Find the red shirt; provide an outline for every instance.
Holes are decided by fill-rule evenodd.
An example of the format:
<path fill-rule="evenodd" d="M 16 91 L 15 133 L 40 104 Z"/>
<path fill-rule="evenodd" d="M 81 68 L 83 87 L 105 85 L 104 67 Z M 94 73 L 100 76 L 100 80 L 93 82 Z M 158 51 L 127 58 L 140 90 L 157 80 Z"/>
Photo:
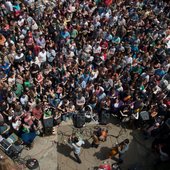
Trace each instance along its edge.
<path fill-rule="evenodd" d="M 41 108 L 37 109 L 36 107 L 32 109 L 32 114 L 35 118 L 39 120 L 40 118 L 41 120 L 42 116 L 43 113 Z"/>
<path fill-rule="evenodd" d="M 27 113 L 27 116 L 24 118 L 24 122 L 30 126 L 33 124 L 33 121 L 31 116 L 30 113 Z"/>
<path fill-rule="evenodd" d="M 100 45 L 102 48 L 103 49 L 108 49 L 108 42 L 104 41 L 105 42 L 101 42 Z"/>
<path fill-rule="evenodd" d="M 34 48 L 34 52 L 35 56 L 39 56 L 38 55 L 40 51 L 40 47 L 37 45 L 35 45 Z"/>
<path fill-rule="evenodd" d="M 104 62 L 107 58 L 107 54 L 105 53 L 104 52 L 103 56 Z"/>
<path fill-rule="evenodd" d="M 106 6 L 110 6 L 112 4 L 113 0 L 106 0 L 104 1 Z"/>
<path fill-rule="evenodd" d="M 108 164 L 102 164 L 104 165 L 100 165 L 99 168 L 106 170 L 111 170 L 111 166 Z"/>
<path fill-rule="evenodd" d="M 43 77 L 41 73 L 39 75 L 38 73 L 37 80 L 41 85 L 43 82 Z"/>
<path fill-rule="evenodd" d="M 10 26 L 8 25 L 9 24 L 5 25 L 4 29 L 5 31 L 9 30 Z"/>

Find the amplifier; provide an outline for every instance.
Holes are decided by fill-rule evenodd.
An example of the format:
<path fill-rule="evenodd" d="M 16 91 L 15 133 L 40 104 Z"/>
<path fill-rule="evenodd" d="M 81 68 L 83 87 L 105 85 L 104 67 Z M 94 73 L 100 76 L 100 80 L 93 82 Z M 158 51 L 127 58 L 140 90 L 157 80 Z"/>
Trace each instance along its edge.
<path fill-rule="evenodd" d="M 141 114 L 140 115 L 143 121 L 151 119 L 149 117 L 149 113 L 147 111 L 143 111 L 139 113 Z"/>
<path fill-rule="evenodd" d="M 6 139 L 4 139 L 0 142 L 0 146 L 3 151 L 11 158 L 17 157 L 20 152 L 22 151 L 23 147 L 22 145 L 17 145 L 9 143 Z"/>
<path fill-rule="evenodd" d="M 6 140 L 7 139 L 3 139 L 0 143 L 0 147 L 5 151 L 9 150 L 9 148 L 13 145 Z"/>

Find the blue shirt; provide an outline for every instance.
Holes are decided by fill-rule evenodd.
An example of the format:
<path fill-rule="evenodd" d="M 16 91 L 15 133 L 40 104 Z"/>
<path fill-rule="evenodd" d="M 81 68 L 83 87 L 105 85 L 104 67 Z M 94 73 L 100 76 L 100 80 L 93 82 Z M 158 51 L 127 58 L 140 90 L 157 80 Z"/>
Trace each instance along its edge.
<path fill-rule="evenodd" d="M 138 52 L 139 50 L 138 46 L 136 45 L 135 45 L 131 46 L 132 53 L 133 52 Z"/>
<path fill-rule="evenodd" d="M 62 38 L 67 39 L 65 38 L 70 37 L 70 33 L 66 31 L 67 32 L 63 31 L 61 33 Z"/>
<path fill-rule="evenodd" d="M 163 77 L 164 76 L 166 72 L 165 71 L 161 69 L 157 69 L 156 71 L 155 69 L 155 74 L 161 76 L 159 77 Z"/>
<path fill-rule="evenodd" d="M 86 83 L 88 82 L 90 78 L 89 74 L 84 75 L 83 73 L 81 77 Z"/>
<path fill-rule="evenodd" d="M 84 79 L 81 84 L 81 86 L 84 90 L 86 87 L 86 83 Z"/>
<path fill-rule="evenodd" d="M 123 154 L 128 151 L 129 147 L 129 144 L 125 144 L 125 145 L 123 149 L 118 152 L 121 154 Z"/>
<path fill-rule="evenodd" d="M 19 4 L 17 4 L 12 7 L 15 8 L 18 12 L 20 9 L 20 8 Z"/>
<path fill-rule="evenodd" d="M 6 62 L 5 61 L 4 65 L 1 66 L 1 67 L 6 75 L 7 74 L 8 74 L 10 70 L 10 64 Z"/>
<path fill-rule="evenodd" d="M 113 43 L 120 43 L 121 40 L 120 37 L 113 37 L 112 40 Z"/>

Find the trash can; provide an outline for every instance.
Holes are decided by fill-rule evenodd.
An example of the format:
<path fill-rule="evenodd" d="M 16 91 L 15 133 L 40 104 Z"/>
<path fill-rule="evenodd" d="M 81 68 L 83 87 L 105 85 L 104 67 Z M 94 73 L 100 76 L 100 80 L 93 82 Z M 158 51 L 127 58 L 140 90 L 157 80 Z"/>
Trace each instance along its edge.
<path fill-rule="evenodd" d="M 32 159 L 28 159 L 26 163 L 26 167 L 30 170 L 40 170 L 40 168 L 39 163 L 37 159 L 31 158 Z"/>

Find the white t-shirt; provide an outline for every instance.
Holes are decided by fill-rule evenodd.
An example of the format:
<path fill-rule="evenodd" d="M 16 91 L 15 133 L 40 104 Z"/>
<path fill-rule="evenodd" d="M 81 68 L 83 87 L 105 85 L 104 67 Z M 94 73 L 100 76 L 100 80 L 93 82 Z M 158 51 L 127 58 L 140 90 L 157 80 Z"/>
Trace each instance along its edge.
<path fill-rule="evenodd" d="M 92 47 L 92 46 L 88 44 L 85 48 L 85 52 L 89 53 L 90 51 L 91 53 Z"/>
<path fill-rule="evenodd" d="M 17 121 L 12 123 L 12 127 L 16 130 L 19 130 L 20 124 L 21 126 L 21 121 L 17 120 Z"/>
<path fill-rule="evenodd" d="M 6 1 L 8 2 L 5 2 L 5 6 L 6 6 L 8 10 L 12 12 L 13 10 L 13 6 L 11 2 L 10 1 Z"/>
<path fill-rule="evenodd" d="M 132 57 L 128 56 L 125 56 L 126 63 L 128 64 L 132 64 L 133 60 Z"/>
<path fill-rule="evenodd" d="M 38 26 L 36 22 L 34 20 L 31 28 L 33 29 L 31 30 L 37 30 L 38 28 Z"/>
<path fill-rule="evenodd" d="M 11 78 L 10 76 L 8 79 L 8 84 L 11 86 L 15 84 L 15 77 Z"/>
<path fill-rule="evenodd" d="M 15 58 L 14 56 L 15 60 L 18 60 L 24 57 L 24 54 L 22 52 L 21 54 L 17 55 L 19 54 L 15 55 Z"/>
<path fill-rule="evenodd" d="M 45 51 L 46 52 L 41 51 L 40 53 L 39 51 L 38 58 L 41 63 L 46 62 L 47 58 L 47 52 Z"/>
<path fill-rule="evenodd" d="M 20 100 L 21 104 L 23 105 L 27 104 L 28 100 L 28 96 L 26 95 L 25 95 L 21 97 Z"/>
<path fill-rule="evenodd" d="M 54 59 L 56 55 L 55 49 L 54 51 L 53 49 L 48 51 L 47 52 L 47 57 L 49 62 L 52 62 Z"/>
<path fill-rule="evenodd" d="M 18 24 L 19 26 L 23 26 L 25 19 L 24 18 L 20 18 L 22 19 L 18 20 Z"/>
<path fill-rule="evenodd" d="M 99 45 L 96 49 L 96 47 L 93 47 L 93 53 L 97 54 L 96 53 L 98 54 L 101 53 L 101 47 Z"/>

